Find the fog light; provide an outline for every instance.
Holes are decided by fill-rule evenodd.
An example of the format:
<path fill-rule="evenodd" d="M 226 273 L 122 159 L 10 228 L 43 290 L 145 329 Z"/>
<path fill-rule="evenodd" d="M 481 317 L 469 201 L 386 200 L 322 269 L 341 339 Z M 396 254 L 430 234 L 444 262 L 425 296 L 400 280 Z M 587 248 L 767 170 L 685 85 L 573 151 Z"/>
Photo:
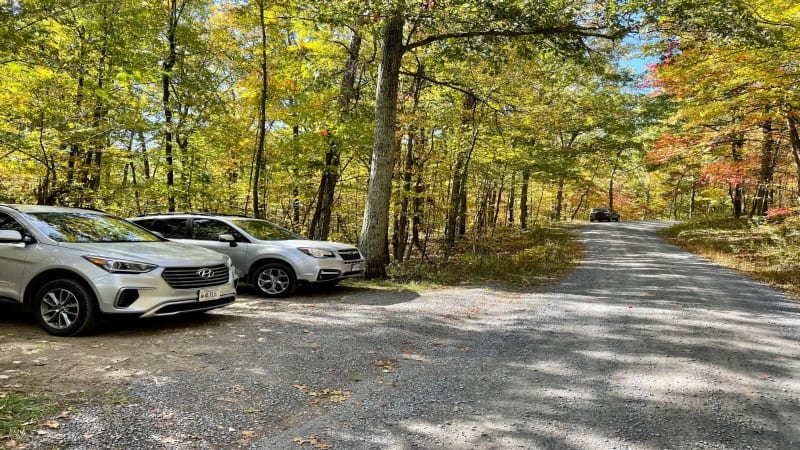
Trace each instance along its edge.
<path fill-rule="evenodd" d="M 117 307 L 122 308 L 127 308 L 139 298 L 138 290 L 134 289 L 123 289 L 120 293 L 117 302 Z"/>

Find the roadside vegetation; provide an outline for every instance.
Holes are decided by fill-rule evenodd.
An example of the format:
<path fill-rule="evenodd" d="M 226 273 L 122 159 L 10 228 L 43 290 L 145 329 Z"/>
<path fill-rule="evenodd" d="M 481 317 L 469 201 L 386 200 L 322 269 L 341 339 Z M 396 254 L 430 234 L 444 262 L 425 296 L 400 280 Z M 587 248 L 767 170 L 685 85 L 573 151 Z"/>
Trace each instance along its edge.
<path fill-rule="evenodd" d="M 782 290 L 795 298 L 800 299 L 800 216 L 797 211 L 786 210 L 768 215 L 765 219 L 757 220 L 719 216 L 706 217 L 688 221 L 662 230 L 661 235 L 671 243 L 679 246 Z"/>
<path fill-rule="evenodd" d="M 4 448 L 15 448 L 20 439 L 24 439 L 27 433 L 41 426 L 48 426 L 42 420 L 56 411 L 56 406 L 45 397 L 7 390 L 0 385 L 0 445 L 4 445 Z"/>
<path fill-rule="evenodd" d="M 497 283 L 513 288 L 525 289 L 550 283 L 572 270 L 582 259 L 582 246 L 569 227 L 565 226 L 537 227 L 528 230 L 500 227 L 481 237 L 474 236 L 457 242 L 455 247 L 450 248 L 445 245 L 429 245 L 429 253 L 423 257 L 392 263 L 388 270 L 392 283 L 428 285 L 454 285 L 474 283 Z"/>

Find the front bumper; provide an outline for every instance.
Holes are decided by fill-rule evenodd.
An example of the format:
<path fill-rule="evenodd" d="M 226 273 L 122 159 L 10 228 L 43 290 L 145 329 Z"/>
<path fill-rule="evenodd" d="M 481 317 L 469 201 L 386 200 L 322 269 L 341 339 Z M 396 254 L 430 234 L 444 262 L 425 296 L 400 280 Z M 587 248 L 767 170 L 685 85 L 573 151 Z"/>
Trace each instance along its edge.
<path fill-rule="evenodd" d="M 233 268 L 228 269 L 227 279 L 224 283 L 212 286 L 200 287 L 173 288 L 162 277 L 163 267 L 144 274 L 108 274 L 94 281 L 99 307 L 102 312 L 108 314 L 131 314 L 143 317 L 150 317 L 204 311 L 224 306 L 235 301 L 236 297 Z"/>

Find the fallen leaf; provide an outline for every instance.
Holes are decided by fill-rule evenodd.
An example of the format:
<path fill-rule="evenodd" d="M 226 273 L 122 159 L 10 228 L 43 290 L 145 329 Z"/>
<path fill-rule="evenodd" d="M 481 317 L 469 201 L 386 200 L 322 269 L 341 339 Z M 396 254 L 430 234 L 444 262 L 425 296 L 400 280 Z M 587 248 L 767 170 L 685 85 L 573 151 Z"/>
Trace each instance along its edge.
<path fill-rule="evenodd" d="M 257 434 L 253 431 L 250 430 L 246 430 L 241 433 L 244 438 L 249 439 L 254 438 L 256 435 Z"/>
<path fill-rule="evenodd" d="M 299 447 L 305 444 L 309 444 L 315 448 L 319 450 L 328 450 L 334 447 L 332 445 L 326 444 L 321 441 L 318 436 L 314 435 L 315 436 L 311 436 L 304 438 L 298 438 L 300 437 L 293 438 L 293 442 L 295 442 Z"/>
<path fill-rule="evenodd" d="M 46 420 L 43 424 L 44 426 L 52 429 L 56 429 L 60 427 L 60 423 L 54 420 Z"/>
<path fill-rule="evenodd" d="M 306 385 L 294 384 L 293 387 L 301 391 L 303 391 L 308 388 L 307 387 Z"/>
<path fill-rule="evenodd" d="M 385 360 L 375 360 L 373 364 L 381 369 L 385 372 L 390 372 L 399 367 L 397 361 L 393 359 L 387 359 Z"/>
<path fill-rule="evenodd" d="M 314 397 L 326 400 L 332 403 L 341 403 L 349 399 L 352 395 L 352 393 L 348 391 L 336 390 L 328 389 L 326 388 L 319 392 L 309 392 L 308 395 Z"/>

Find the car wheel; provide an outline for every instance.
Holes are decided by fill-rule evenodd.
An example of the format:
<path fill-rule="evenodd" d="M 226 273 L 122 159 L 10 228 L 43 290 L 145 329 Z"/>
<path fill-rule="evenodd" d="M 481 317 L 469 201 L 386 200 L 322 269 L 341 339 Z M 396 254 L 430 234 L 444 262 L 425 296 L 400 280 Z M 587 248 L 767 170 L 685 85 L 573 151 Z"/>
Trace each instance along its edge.
<path fill-rule="evenodd" d="M 85 286 L 73 279 L 64 278 L 51 281 L 43 285 L 36 293 L 34 299 L 34 311 L 37 321 L 44 330 L 50 334 L 58 336 L 72 336 L 89 333 L 94 326 L 97 313 L 94 296 Z"/>
<path fill-rule="evenodd" d="M 288 265 L 281 263 L 275 262 L 273 263 L 268 263 L 258 268 L 254 273 L 252 278 L 254 287 L 260 296 L 267 297 L 287 297 L 294 293 L 298 284 L 293 270 Z"/>

